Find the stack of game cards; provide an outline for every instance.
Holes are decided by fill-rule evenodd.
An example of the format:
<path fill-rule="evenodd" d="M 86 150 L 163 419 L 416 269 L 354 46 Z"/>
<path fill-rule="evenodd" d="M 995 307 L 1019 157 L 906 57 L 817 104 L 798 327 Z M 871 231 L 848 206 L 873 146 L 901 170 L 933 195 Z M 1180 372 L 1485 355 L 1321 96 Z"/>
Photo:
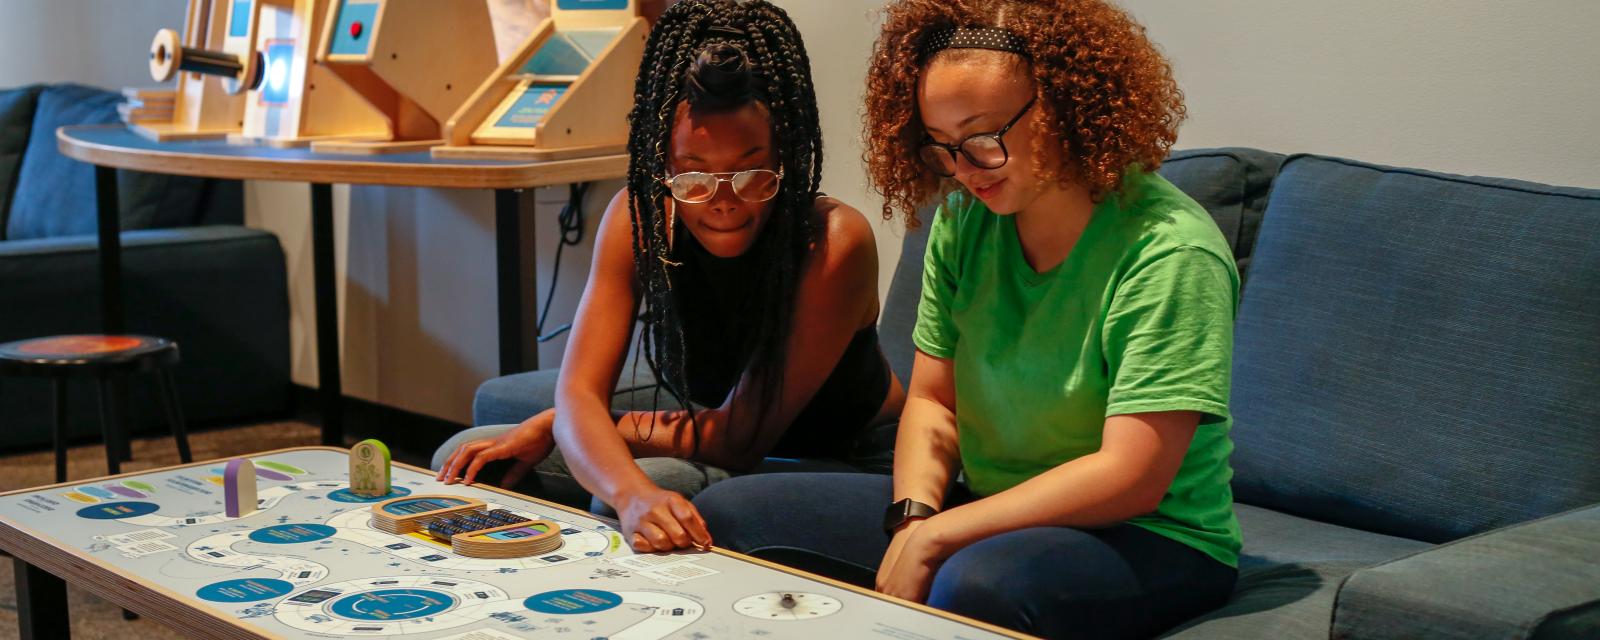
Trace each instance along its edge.
<path fill-rule="evenodd" d="M 175 92 L 169 89 L 154 89 L 124 88 L 123 93 L 125 100 L 116 107 L 122 120 L 129 124 L 149 122 L 170 122 L 174 119 L 175 99 Z"/>
<path fill-rule="evenodd" d="M 482 509 L 487 506 L 483 501 L 462 496 L 409 496 L 394 499 L 373 505 L 371 523 L 374 528 L 392 534 L 403 535 L 423 530 L 429 524 L 435 521 Z"/>
<path fill-rule="evenodd" d="M 429 533 L 437 539 L 450 541 L 454 552 L 469 557 L 495 559 L 511 558 L 545 554 L 560 548 L 562 544 L 559 524 L 545 520 L 531 520 L 502 509 L 497 509 L 489 512 L 450 519 L 464 521 L 459 523 L 437 522 L 429 528 Z"/>

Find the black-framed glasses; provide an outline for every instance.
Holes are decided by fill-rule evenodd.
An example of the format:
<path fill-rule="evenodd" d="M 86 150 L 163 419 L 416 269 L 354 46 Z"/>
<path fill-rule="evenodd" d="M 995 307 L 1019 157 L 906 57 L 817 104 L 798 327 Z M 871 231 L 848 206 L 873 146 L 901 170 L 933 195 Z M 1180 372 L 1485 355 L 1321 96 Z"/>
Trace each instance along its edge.
<path fill-rule="evenodd" d="M 782 176 L 781 172 L 764 169 L 753 169 L 736 172 L 685 172 L 663 179 L 664 184 L 668 186 L 674 199 L 686 203 L 695 204 L 708 202 L 713 199 L 722 182 L 730 183 L 736 196 L 747 202 L 764 202 L 773 198 L 778 192 Z"/>
<path fill-rule="evenodd" d="M 954 177 L 957 163 L 956 152 L 960 152 L 972 165 L 981 169 L 997 169 L 1005 165 L 1009 159 L 1009 153 L 1002 137 L 1030 110 L 1036 100 L 1036 95 L 1008 122 L 1000 129 L 994 132 L 975 134 L 967 137 L 955 145 L 944 144 L 930 139 L 925 140 L 919 150 L 920 159 L 940 177 Z"/>

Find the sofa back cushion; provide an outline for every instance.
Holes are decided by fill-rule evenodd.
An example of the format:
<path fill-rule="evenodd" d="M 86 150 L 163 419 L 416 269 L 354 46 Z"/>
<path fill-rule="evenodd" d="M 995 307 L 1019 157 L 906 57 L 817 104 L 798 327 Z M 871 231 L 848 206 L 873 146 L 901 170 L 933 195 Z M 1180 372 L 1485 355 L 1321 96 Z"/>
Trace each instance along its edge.
<path fill-rule="evenodd" d="M 911 336 L 916 322 L 918 306 L 920 302 L 923 270 L 928 233 L 936 207 L 928 207 L 917 213 L 921 224 L 915 229 L 899 229 L 904 235 L 901 251 L 884 304 L 879 325 L 880 345 L 891 368 L 903 385 L 909 385 L 915 349 Z"/>
<path fill-rule="evenodd" d="M 1157 171 L 1207 209 L 1223 233 L 1233 251 L 1242 281 L 1247 279 L 1251 255 L 1266 207 L 1272 183 L 1285 157 L 1281 154 L 1246 148 L 1206 148 L 1174 152 Z"/>
<path fill-rule="evenodd" d="M 96 196 L 93 166 L 61 155 L 57 149 L 56 129 L 64 125 L 120 123 L 115 107 L 123 99 L 119 94 L 85 86 L 65 84 L 49 86 L 40 94 L 7 222 L 6 239 L 28 239 L 96 233 Z M 198 224 L 207 181 L 196 178 L 119 170 L 118 177 L 121 227 L 125 230 L 174 227 Z"/>
<path fill-rule="evenodd" d="M 1304 154 L 1287 160 L 1277 178 L 1254 254 L 1250 288 L 1237 321 L 1233 388 L 1235 495 L 1240 501 L 1346 526 L 1438 543 L 1600 500 L 1600 269 L 1600 191 L 1384 167 Z"/>
<path fill-rule="evenodd" d="M 22 158 L 27 145 L 38 96 L 43 86 L 33 85 L 14 89 L 0 90 L 0 239 L 3 239 L 4 229 Z"/>

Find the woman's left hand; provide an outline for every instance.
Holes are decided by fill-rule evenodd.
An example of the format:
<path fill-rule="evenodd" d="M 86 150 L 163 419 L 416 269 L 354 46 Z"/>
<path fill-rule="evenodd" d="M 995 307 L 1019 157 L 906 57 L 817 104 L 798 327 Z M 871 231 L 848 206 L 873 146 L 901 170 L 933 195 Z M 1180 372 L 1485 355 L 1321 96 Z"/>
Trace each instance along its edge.
<path fill-rule="evenodd" d="M 940 536 L 941 514 L 928 519 L 909 531 L 909 535 L 890 566 L 880 573 L 876 590 L 884 594 L 919 603 L 925 602 L 937 571 L 950 554 L 939 544 Z"/>

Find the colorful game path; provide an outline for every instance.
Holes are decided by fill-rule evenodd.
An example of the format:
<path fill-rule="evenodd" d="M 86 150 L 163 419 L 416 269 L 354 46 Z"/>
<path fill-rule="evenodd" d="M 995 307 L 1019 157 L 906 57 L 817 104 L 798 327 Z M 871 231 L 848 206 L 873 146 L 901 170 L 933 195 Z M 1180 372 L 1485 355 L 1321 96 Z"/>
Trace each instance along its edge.
<path fill-rule="evenodd" d="M 348 491 L 348 456 L 341 450 L 320 447 L 277 451 L 252 457 L 258 478 L 257 510 L 235 519 L 224 515 L 222 463 L 207 463 L 79 484 L 0 496 L 0 521 L 72 553 L 116 569 L 261 637 L 301 638 L 386 636 L 446 640 L 502 640 L 533 637 L 625 640 L 701 639 L 722 637 L 964 639 L 1004 636 L 909 606 L 718 553 L 634 554 L 610 523 L 492 489 L 440 485 L 428 474 L 395 464 L 391 495 L 368 499 Z M 375 501 L 410 495 L 445 494 L 476 498 L 529 518 L 552 520 L 562 527 L 562 547 L 539 556 L 498 560 L 463 557 L 424 534 L 394 535 L 372 528 L 370 507 Z"/>

